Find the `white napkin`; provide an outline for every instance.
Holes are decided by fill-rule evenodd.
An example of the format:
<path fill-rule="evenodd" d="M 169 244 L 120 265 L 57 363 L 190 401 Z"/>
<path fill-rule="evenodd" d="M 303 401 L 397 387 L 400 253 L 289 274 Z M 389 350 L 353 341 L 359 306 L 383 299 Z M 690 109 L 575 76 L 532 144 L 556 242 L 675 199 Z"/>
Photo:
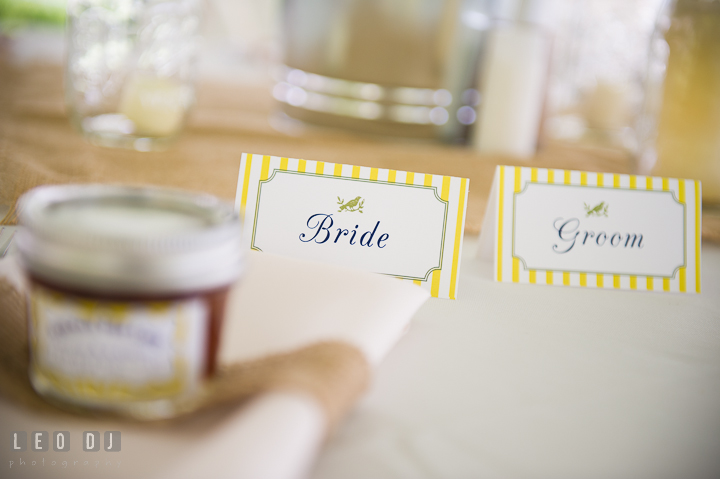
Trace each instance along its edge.
<path fill-rule="evenodd" d="M 84 418 L 38 417 L 0 399 L 1 433 L 10 437 L 10 431 L 69 430 L 74 442 L 69 453 L 24 453 L 24 472 L 16 465 L 11 477 L 57 477 L 57 466 L 32 469 L 26 459 L 45 457 L 46 462 L 71 460 L 79 463 L 67 465 L 73 476 L 168 478 L 195 478 L 199 477 L 265 479 L 295 479 L 306 475 L 324 438 L 326 425 L 324 413 L 313 397 L 297 393 L 270 393 L 257 398 L 251 404 L 204 413 L 180 422 L 160 426 L 91 420 Z M 249 257 L 248 271 L 243 280 L 231 295 L 220 355 L 221 362 L 247 360 L 275 353 L 290 351 L 319 341 L 337 339 L 353 344 L 365 354 L 371 366 L 376 366 L 404 333 L 412 316 L 428 297 L 427 292 L 409 283 L 389 277 L 253 252 Z M 122 450 L 118 453 L 101 452 L 102 457 L 83 452 L 80 442 L 82 430 L 119 430 L 122 434 Z M 0 454 L 5 466 L 18 455 L 4 450 Z M 120 461 L 119 466 L 107 465 L 107 461 Z M 15 269 L 5 265 L 0 271 Z"/>

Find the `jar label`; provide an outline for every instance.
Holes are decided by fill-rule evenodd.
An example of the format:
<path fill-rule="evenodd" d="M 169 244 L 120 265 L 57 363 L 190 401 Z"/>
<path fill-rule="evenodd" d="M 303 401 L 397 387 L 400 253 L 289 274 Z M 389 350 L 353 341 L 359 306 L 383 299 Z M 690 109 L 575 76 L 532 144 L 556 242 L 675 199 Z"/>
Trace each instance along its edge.
<path fill-rule="evenodd" d="M 89 401 L 150 400 L 175 396 L 188 392 L 197 386 L 203 373 L 209 308 L 202 298 L 154 302 L 146 301 L 108 301 L 83 298 L 64 294 L 36 285 L 32 293 L 31 329 L 33 372 L 59 394 Z"/>

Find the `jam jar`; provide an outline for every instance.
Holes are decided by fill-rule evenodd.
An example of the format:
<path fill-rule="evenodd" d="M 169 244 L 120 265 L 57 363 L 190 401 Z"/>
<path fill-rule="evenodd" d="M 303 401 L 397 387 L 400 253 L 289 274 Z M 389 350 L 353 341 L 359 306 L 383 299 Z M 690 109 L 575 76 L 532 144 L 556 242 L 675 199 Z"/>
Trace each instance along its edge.
<path fill-rule="evenodd" d="M 36 392 L 48 400 L 72 407 L 116 413 L 141 419 L 167 418 L 189 410 L 202 394 L 204 383 L 214 375 L 226 300 L 230 287 L 240 278 L 243 268 L 240 221 L 232 206 L 212 196 L 159 188 L 100 185 L 61 185 L 35 188 L 21 198 L 17 241 L 20 257 L 29 281 L 29 318 L 30 380 Z"/>

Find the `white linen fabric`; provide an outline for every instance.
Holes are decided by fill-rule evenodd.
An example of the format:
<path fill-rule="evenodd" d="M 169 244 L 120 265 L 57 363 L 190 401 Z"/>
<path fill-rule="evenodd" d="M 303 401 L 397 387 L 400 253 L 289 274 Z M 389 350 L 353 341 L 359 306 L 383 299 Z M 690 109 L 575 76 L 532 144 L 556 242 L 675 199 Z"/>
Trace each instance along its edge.
<path fill-rule="evenodd" d="M 40 416 L 0 398 L 0 468 L 4 469 L 2 477 L 57 477 L 61 469 L 70 469 L 73 477 L 214 478 L 291 479 L 305 477 L 326 435 L 326 417 L 318 402 L 310 396 L 301 393 L 275 392 L 262 395 L 244 406 L 229 406 L 165 424 L 143 424 L 63 416 Z M 412 316 L 429 296 L 424 290 L 389 277 L 261 254 L 252 253 L 247 274 L 231 295 L 221 350 L 221 362 L 250 360 L 267 355 L 286 352 L 321 341 L 338 340 L 352 344 L 363 352 L 371 366 L 376 366 L 404 333 Z M 13 452 L 12 431 L 50 431 L 70 431 L 71 452 Z M 82 431 L 121 431 L 121 451 L 117 453 L 102 451 L 97 456 L 82 450 Z M 0 261 L 0 273 L 18 285 L 23 281 L 13 258 Z"/>
<path fill-rule="evenodd" d="M 559 479 L 699 479 L 720 478 L 720 246 L 703 244 L 702 293 L 684 295 L 500 283 L 491 280 L 492 262 L 464 257 L 457 302 L 429 300 L 414 318 L 410 331 L 384 361 L 369 392 L 322 451 L 310 477 L 314 479 L 464 479 L 468 478 Z M 475 239 L 466 237 L 465 252 L 476 251 Z"/>

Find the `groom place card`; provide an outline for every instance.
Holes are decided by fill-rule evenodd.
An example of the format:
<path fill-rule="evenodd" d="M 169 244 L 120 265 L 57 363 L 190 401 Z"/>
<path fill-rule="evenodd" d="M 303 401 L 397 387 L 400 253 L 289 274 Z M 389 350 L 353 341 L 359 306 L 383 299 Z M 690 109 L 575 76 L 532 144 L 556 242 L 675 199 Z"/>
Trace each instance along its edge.
<path fill-rule="evenodd" d="M 235 205 L 243 219 L 245 241 L 250 249 L 286 256 L 341 265 L 393 276 L 420 285 L 435 297 L 456 299 L 469 179 L 425 174 L 262 155 L 242 154 Z"/>
<path fill-rule="evenodd" d="M 494 276 L 497 281 L 601 288 L 696 293 L 701 292 L 701 186 L 700 181 L 614 174 L 603 174 L 577 171 L 497 166 L 481 237 L 481 252 L 488 256 L 494 251 Z"/>

